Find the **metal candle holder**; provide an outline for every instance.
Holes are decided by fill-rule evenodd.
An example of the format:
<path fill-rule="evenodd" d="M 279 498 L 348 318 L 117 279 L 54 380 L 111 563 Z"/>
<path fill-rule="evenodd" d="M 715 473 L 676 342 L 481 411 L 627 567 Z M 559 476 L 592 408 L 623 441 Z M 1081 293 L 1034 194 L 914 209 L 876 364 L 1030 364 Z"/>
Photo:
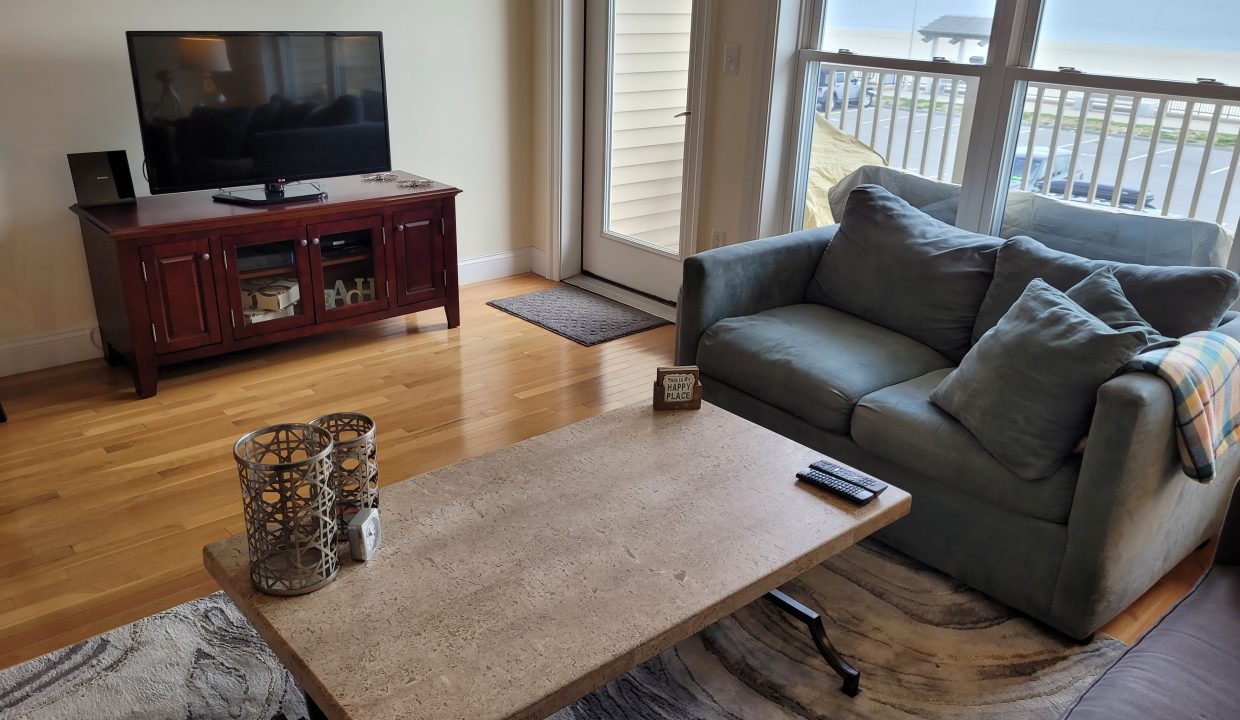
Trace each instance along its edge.
<path fill-rule="evenodd" d="M 335 483 L 332 476 L 333 437 L 326 429 L 305 424 L 295 423 L 268 426 L 245 435 L 236 442 L 234 449 L 241 485 L 252 583 L 259 591 L 274 595 L 299 595 L 318 589 L 334 580 L 340 566 L 336 543 L 338 530 Z"/>
<path fill-rule="evenodd" d="M 339 522 L 338 537 L 340 541 L 348 541 L 347 526 L 352 517 L 364 508 L 378 508 L 378 474 L 376 428 L 374 420 L 363 414 L 352 412 L 341 412 L 324 415 L 310 421 L 310 426 L 324 429 L 330 433 L 334 442 L 333 459 L 333 486 L 337 492 L 336 515 Z"/>

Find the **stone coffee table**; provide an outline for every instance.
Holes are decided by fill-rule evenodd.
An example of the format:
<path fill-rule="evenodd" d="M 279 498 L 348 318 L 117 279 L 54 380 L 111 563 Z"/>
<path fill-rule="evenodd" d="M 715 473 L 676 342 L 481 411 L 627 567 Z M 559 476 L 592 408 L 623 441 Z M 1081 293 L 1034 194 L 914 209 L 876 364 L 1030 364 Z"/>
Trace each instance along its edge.
<path fill-rule="evenodd" d="M 781 593 L 767 593 L 908 513 L 911 498 L 895 486 L 860 508 L 794 480 L 796 472 L 821 455 L 707 403 L 698 411 L 656 413 L 647 406 L 630 406 L 381 489 L 382 547 L 366 564 L 345 560 L 336 582 L 308 595 L 284 598 L 264 595 L 250 586 L 244 535 L 206 546 L 205 565 L 305 690 L 315 716 L 374 720 L 448 718 L 478 720 L 545 717 L 764 595 L 808 624 L 819 648 L 855 693 L 856 672 L 834 654 L 816 614 Z"/>

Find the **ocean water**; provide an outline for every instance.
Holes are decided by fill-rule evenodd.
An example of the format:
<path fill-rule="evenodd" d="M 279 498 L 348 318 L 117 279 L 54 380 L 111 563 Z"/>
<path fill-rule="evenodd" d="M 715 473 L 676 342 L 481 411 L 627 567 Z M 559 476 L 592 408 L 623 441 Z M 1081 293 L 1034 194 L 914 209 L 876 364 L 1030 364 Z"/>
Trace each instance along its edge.
<path fill-rule="evenodd" d="M 1171 13 L 1165 0 L 1046 0 L 1034 67 L 1049 69 L 1070 65 L 1086 72 L 1189 81 L 1205 76 L 1230 84 L 1240 84 L 1240 0 L 1177 0 Z M 942 16 L 957 15 L 990 17 L 996 0 L 827 0 L 825 49 L 847 48 L 858 53 L 930 59 L 934 53 L 917 31 Z M 944 40 L 939 43 L 937 54 L 957 61 L 985 55 L 987 49 L 974 42 L 965 42 L 963 51 Z"/>

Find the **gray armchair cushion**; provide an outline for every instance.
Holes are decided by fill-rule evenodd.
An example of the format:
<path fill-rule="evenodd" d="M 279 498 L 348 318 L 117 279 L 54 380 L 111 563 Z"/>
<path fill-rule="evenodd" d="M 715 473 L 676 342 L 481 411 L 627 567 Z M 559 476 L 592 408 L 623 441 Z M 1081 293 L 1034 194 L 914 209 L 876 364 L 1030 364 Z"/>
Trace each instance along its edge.
<path fill-rule="evenodd" d="M 951 370 L 940 369 L 914 379 L 875 391 L 861 399 L 854 412 L 851 427 L 852 438 L 862 448 L 969 496 L 1014 513 L 1055 523 L 1066 523 L 1071 508 L 1081 459 L 1071 456 L 1048 478 L 1032 483 L 1018 477 L 996 460 L 963 425 L 931 402 L 930 395 Z"/>
<path fill-rule="evenodd" d="M 1113 330 L 1041 279 L 1035 279 L 993 329 L 983 336 L 955 370 L 931 394 L 932 401 L 962 423 L 996 459 L 1018 476 L 1030 480 L 1048 477 L 1058 469 L 1087 431 L 1098 388 L 1147 343 L 1145 333 L 1137 329 Z"/>
<path fill-rule="evenodd" d="M 1175 338 L 1197 331 L 1212 329 L 1240 295 L 1240 278 L 1226 269 L 1211 267 L 1151 266 L 1090 260 L 1051 249 L 1030 238 L 1017 237 L 1008 241 L 999 249 L 992 282 L 981 305 L 972 335 L 975 342 L 1003 316 L 1034 278 L 1041 278 L 1054 288 L 1065 291 L 1101 267 L 1111 267 L 1128 300 L 1142 317 L 1162 335 Z"/>
<path fill-rule="evenodd" d="M 878 389 L 952 365 L 943 355 L 912 339 L 834 309 L 814 304 L 799 304 L 719 321 L 706 331 L 697 350 L 697 362 L 702 372 L 791 414 L 816 427 L 839 434 L 847 434 L 854 406 L 862 397 Z"/>
<path fill-rule="evenodd" d="M 823 256 L 806 293 L 806 300 L 836 308 L 918 340 L 957 362 L 968 350 L 978 310 L 990 286 L 1000 239 L 964 231 L 932 218 L 877 185 L 861 185 L 850 193 L 838 232 Z"/>

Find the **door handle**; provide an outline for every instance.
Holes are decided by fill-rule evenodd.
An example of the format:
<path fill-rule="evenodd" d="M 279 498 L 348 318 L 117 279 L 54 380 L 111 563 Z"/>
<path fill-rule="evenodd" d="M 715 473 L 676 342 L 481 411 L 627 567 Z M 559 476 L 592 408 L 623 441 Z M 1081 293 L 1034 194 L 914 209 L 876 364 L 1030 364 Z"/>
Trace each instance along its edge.
<path fill-rule="evenodd" d="M 203 253 L 201 257 L 202 261 L 209 261 L 210 259 L 210 254 L 208 253 Z"/>
<path fill-rule="evenodd" d="M 405 230 L 405 226 L 402 222 L 402 224 L 398 224 L 396 227 L 397 230 L 402 232 Z"/>
<path fill-rule="evenodd" d="M 316 246 L 320 244 L 320 238 L 316 237 L 312 239 L 312 244 Z"/>
<path fill-rule="evenodd" d="M 309 244 L 308 243 L 306 239 L 301 239 L 300 242 L 300 246 L 305 247 Z"/>
<path fill-rule="evenodd" d="M 674 118 L 687 117 L 692 116 L 692 112 L 687 110 L 674 115 Z"/>

